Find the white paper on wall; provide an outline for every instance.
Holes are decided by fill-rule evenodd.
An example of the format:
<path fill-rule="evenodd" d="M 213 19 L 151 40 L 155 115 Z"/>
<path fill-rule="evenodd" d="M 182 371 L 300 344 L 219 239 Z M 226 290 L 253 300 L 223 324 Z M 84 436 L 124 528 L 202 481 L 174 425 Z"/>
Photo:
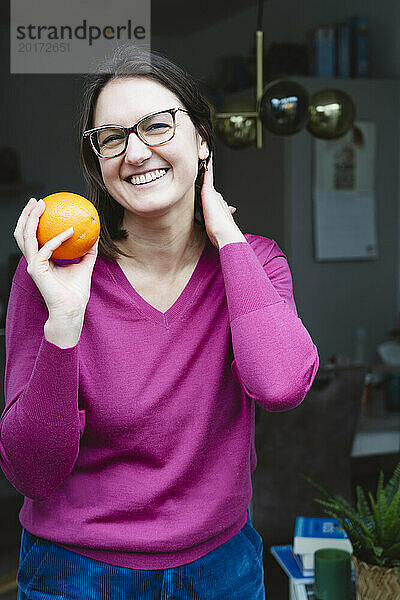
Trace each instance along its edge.
<path fill-rule="evenodd" d="M 376 227 L 375 186 L 375 146 L 376 128 L 373 122 L 360 121 L 354 123 L 355 127 L 344 136 L 336 140 L 314 140 L 314 174 L 313 191 L 314 221 L 314 239 L 315 259 L 320 260 L 349 260 L 378 258 L 378 249 Z"/>

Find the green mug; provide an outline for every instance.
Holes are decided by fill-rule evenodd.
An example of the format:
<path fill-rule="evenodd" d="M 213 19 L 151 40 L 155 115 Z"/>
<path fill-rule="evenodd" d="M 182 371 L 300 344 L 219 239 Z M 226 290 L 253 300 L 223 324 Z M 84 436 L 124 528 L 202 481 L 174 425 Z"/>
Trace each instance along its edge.
<path fill-rule="evenodd" d="M 317 550 L 314 555 L 315 576 L 314 591 L 317 600 L 352 600 L 353 596 L 351 557 L 350 553 L 346 551 L 337 549 L 326 548 Z"/>

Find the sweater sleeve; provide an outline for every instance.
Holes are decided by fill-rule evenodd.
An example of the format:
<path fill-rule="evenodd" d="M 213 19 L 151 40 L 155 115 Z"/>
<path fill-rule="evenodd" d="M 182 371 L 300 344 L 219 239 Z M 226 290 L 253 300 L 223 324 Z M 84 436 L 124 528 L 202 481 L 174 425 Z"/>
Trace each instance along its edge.
<path fill-rule="evenodd" d="M 0 418 L 0 466 L 11 484 L 23 495 L 36 500 L 43 500 L 50 496 L 56 487 L 71 473 L 78 456 L 80 439 L 85 425 L 85 412 L 78 409 L 78 345 L 72 348 L 63 349 L 45 340 L 43 330 L 48 314 L 45 302 L 28 274 L 24 275 L 25 259 L 21 259 L 12 283 L 7 309 L 6 324 L 6 360 L 4 384 L 5 408 Z"/>
<path fill-rule="evenodd" d="M 254 399 L 265 409 L 271 411 L 280 411 L 292 409 L 301 403 L 311 386 L 319 366 L 319 359 L 317 349 L 298 315 L 293 296 L 291 273 L 285 256 L 276 243 L 264 238 L 254 236 L 256 243 L 263 248 L 257 255 L 249 242 L 233 242 L 222 247 L 219 252 L 228 306 L 234 359 L 231 365 L 231 370 L 248 397 Z"/>

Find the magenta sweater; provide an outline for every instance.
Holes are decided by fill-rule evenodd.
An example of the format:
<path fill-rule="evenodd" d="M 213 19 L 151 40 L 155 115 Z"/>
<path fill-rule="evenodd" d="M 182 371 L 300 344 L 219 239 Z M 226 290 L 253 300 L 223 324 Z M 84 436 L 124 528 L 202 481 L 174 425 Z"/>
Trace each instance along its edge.
<path fill-rule="evenodd" d="M 285 256 L 275 242 L 259 235 L 245 234 L 246 242 L 232 242 L 218 250 L 208 241 L 189 282 L 175 303 L 164 314 L 150 305 L 132 287 L 117 262 L 97 257 L 81 338 L 76 346 L 64 350 L 44 339 L 43 330 L 49 312 L 27 269 L 26 259 L 22 257 L 14 275 L 6 317 L 5 409 L 0 419 L 0 465 L 9 481 L 25 498 L 19 517 L 21 525 L 33 534 L 91 558 L 119 566 L 138 569 L 166 569 L 194 561 L 233 537 L 244 526 L 252 494 L 251 475 L 256 466 L 254 435 L 255 402 L 270 412 L 293 409 L 303 400 L 312 383 L 319 365 L 317 350 L 295 309 L 290 271 Z"/>

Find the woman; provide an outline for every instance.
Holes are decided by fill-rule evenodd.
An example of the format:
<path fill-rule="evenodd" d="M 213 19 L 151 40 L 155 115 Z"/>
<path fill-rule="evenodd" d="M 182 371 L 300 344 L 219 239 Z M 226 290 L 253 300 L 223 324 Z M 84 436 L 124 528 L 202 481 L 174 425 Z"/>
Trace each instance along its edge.
<path fill-rule="evenodd" d="M 18 598 L 153 599 L 264 599 L 262 540 L 250 521 L 251 475 L 255 468 L 254 425 L 255 401 L 271 412 L 297 407 L 310 388 L 318 367 L 317 350 L 296 312 L 288 263 L 274 240 L 240 231 L 223 196 L 214 189 L 212 162 L 213 139 L 209 108 L 189 75 L 158 53 L 146 54 L 126 45 L 86 81 L 81 123 L 81 157 L 91 199 L 100 211 L 101 229 L 100 242 L 78 262 L 60 265 L 50 260 L 53 250 L 72 234 L 65 231 L 38 250 L 35 231 L 45 205 L 32 198 L 22 212 L 13 235 L 24 255 L 15 272 L 7 313 L 6 336 L 5 410 L 1 419 L 1 466 L 7 478 L 26 497 L 20 515 L 22 529 Z"/>

